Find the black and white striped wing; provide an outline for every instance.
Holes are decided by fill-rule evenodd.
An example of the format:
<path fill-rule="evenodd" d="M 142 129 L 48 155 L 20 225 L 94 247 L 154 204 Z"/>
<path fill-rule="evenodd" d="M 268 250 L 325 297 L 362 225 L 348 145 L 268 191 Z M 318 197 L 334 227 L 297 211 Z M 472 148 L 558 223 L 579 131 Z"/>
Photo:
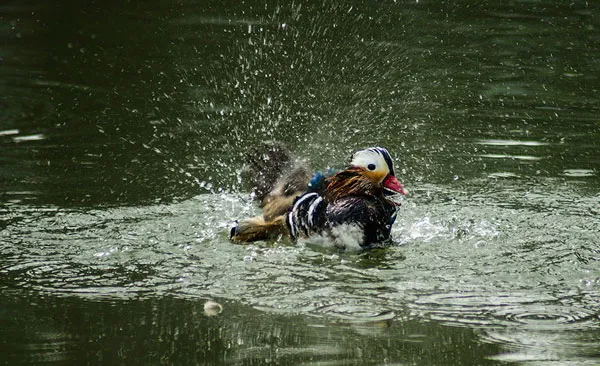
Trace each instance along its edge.
<path fill-rule="evenodd" d="M 288 214 L 287 221 L 288 229 L 293 240 L 297 239 L 300 235 L 307 236 L 313 233 L 319 232 L 324 228 L 326 221 L 326 204 L 322 197 L 317 193 L 308 193 L 303 195 L 296 200 L 290 213 Z"/>

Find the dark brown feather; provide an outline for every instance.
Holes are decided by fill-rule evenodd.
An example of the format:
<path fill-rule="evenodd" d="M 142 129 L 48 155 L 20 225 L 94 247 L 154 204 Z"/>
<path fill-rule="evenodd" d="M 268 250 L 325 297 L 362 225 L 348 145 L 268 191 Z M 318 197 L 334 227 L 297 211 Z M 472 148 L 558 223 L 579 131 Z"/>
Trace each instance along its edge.
<path fill-rule="evenodd" d="M 292 209 L 295 199 L 304 193 L 311 178 L 311 172 L 306 163 L 300 160 L 292 160 L 290 154 L 283 145 L 276 143 L 267 143 L 249 156 L 246 171 L 247 179 L 253 188 L 263 208 L 263 215 L 239 221 L 231 231 L 231 239 L 236 242 L 247 242 L 262 240 L 274 239 L 281 235 L 287 234 L 285 219 L 288 212 Z"/>
<path fill-rule="evenodd" d="M 311 176 L 310 170 L 306 164 L 297 162 L 295 167 L 290 171 L 282 175 L 277 181 L 274 187 L 264 198 L 262 202 L 264 213 L 263 215 L 266 221 L 270 221 L 276 217 L 285 214 L 291 210 L 294 200 L 305 192 Z"/>

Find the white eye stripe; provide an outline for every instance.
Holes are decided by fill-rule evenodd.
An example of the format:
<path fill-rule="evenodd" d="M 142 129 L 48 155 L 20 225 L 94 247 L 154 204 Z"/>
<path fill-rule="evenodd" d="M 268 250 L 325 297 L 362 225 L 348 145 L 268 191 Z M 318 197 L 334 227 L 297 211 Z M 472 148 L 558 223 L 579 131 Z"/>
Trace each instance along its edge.
<path fill-rule="evenodd" d="M 372 149 L 367 149 L 356 152 L 352 158 L 351 165 L 364 168 L 374 172 L 379 172 L 382 174 L 387 175 L 390 171 L 388 164 L 383 156 L 382 156 L 380 151 L 374 148 L 370 148 Z"/>

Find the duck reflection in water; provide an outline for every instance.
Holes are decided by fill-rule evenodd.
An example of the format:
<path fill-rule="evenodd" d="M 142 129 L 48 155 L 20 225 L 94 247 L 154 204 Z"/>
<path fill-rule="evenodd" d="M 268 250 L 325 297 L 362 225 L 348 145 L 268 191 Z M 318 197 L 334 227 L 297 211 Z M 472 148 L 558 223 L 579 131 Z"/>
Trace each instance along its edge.
<path fill-rule="evenodd" d="M 251 154 L 246 172 L 263 207 L 263 215 L 238 221 L 231 230 L 231 239 L 235 242 L 244 243 L 287 236 L 294 240 L 318 235 L 333 239 L 334 243 L 346 246 L 352 241 L 362 248 L 384 245 L 390 242 L 390 233 L 400 205 L 394 198 L 400 195 L 408 196 L 408 192 L 396 178 L 390 153 L 384 147 L 371 147 L 354 152 L 346 169 L 337 172 L 332 170 L 311 174 L 305 164 L 293 161 L 288 151 L 279 144 L 271 144 L 265 152 Z"/>

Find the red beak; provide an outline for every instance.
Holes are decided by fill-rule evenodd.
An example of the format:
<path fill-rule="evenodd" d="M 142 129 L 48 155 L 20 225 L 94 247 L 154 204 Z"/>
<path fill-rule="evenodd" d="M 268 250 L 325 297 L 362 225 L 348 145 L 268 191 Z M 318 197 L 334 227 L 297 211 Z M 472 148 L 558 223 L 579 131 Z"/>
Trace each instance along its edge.
<path fill-rule="evenodd" d="M 403 195 L 408 196 L 409 194 L 408 190 L 405 189 L 400 183 L 395 176 L 391 175 L 389 175 L 384 179 L 383 184 L 383 186 L 387 189 L 394 192 L 399 193 Z"/>

